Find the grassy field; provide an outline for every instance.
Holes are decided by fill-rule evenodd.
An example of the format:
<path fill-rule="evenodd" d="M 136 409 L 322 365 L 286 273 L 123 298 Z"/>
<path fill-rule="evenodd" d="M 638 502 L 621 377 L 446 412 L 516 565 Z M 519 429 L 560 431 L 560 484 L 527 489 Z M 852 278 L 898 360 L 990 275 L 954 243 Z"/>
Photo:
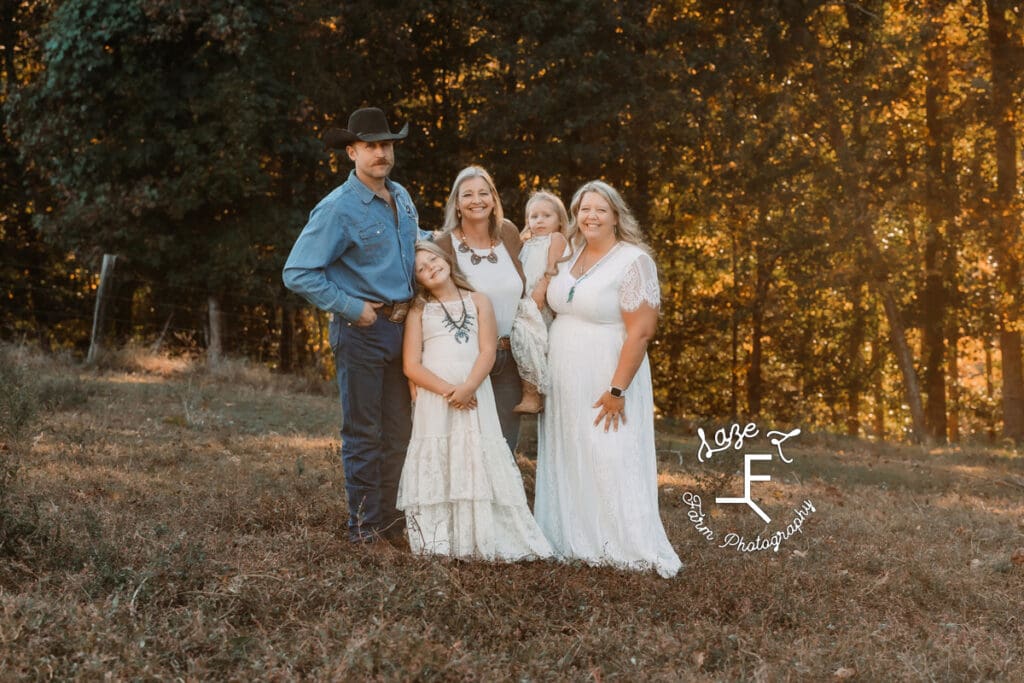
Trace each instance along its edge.
<path fill-rule="evenodd" d="M 337 434 L 338 408 L 332 388 L 231 363 L 214 372 L 188 362 L 127 354 L 99 371 L 6 348 L 0 501 L 0 677 L 7 679 L 115 679 L 549 680 L 1020 680 L 1024 673 L 1024 556 L 1013 554 L 1024 546 L 1024 458 L 1008 450 L 935 451 L 803 435 L 785 444 L 791 466 L 777 460 L 757 466 L 774 478 L 754 485 L 754 496 L 773 519 L 768 528 L 744 505 L 712 505 L 715 495 L 741 495 L 736 453 L 699 465 L 694 437 L 661 435 L 661 509 L 667 532 L 686 566 L 677 579 L 547 562 L 508 566 L 417 558 L 385 544 L 359 549 L 346 543 L 344 489 Z M 745 552 L 718 547 L 729 530 L 751 539 L 784 529 L 805 499 L 816 509 L 779 551 Z M 714 541 L 701 536 L 688 516 L 683 493 L 700 494 Z M 519 460 L 532 498 L 532 461 Z"/>

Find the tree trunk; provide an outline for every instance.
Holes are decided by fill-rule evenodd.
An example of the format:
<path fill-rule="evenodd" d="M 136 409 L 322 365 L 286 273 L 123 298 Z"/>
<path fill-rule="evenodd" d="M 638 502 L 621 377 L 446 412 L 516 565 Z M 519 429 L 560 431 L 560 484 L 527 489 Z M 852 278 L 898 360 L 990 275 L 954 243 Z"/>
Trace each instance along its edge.
<path fill-rule="evenodd" d="M 760 414 L 762 407 L 761 403 L 763 392 L 762 378 L 761 373 L 763 350 L 763 312 L 755 308 L 752 319 L 751 346 L 750 362 L 747 371 L 747 394 L 748 416 L 755 421 Z"/>
<path fill-rule="evenodd" d="M 880 288 L 885 311 L 890 330 L 890 337 L 906 392 L 906 398 L 911 412 L 914 442 L 930 444 L 931 440 L 926 428 L 922 400 L 911 350 L 907 342 L 904 324 L 893 294 L 887 283 L 881 283 Z"/>
<path fill-rule="evenodd" d="M 301 368 L 308 368 L 314 365 L 315 359 L 310 352 L 310 346 L 311 332 L 308 319 L 303 310 L 299 309 L 293 312 L 294 330 L 293 346 L 294 348 L 294 366 Z"/>
<path fill-rule="evenodd" d="M 738 335 L 739 296 L 738 289 L 738 241 L 734 230 L 732 236 L 732 262 L 731 266 L 732 270 L 731 331 L 730 400 L 730 410 L 731 418 L 735 423 L 738 419 L 738 399 L 739 387 L 738 348 L 739 344 Z"/>
<path fill-rule="evenodd" d="M 173 318 L 173 309 L 167 319 L 158 337 L 151 346 L 151 352 L 155 354 L 161 351 L 163 342 L 170 327 L 171 322 Z"/>
<path fill-rule="evenodd" d="M 883 370 L 884 366 L 885 345 L 875 334 L 872 344 L 872 352 L 870 364 L 872 374 L 873 404 L 873 432 L 877 439 L 881 441 L 885 439 L 885 416 L 886 396 L 883 382 L 884 374 Z"/>
<path fill-rule="evenodd" d="M 135 329 L 134 304 L 134 296 L 140 285 L 137 279 L 133 278 L 119 283 L 116 289 L 116 295 L 112 303 L 114 339 L 118 345 L 128 344 L 133 337 Z"/>
<path fill-rule="evenodd" d="M 219 363 L 223 356 L 223 345 L 224 331 L 223 314 L 219 297 L 211 294 L 208 298 L 208 317 L 209 331 L 207 355 L 207 362 L 211 364 L 215 364 Z"/>
<path fill-rule="evenodd" d="M 855 437 L 859 435 L 860 429 L 860 397 L 865 385 L 866 376 L 863 355 L 863 346 L 866 334 L 866 317 L 862 300 L 862 291 L 863 283 L 858 282 L 853 285 L 851 301 L 854 319 L 848 342 L 846 353 L 849 363 L 847 367 L 846 390 L 846 410 L 845 425 L 847 435 Z"/>
<path fill-rule="evenodd" d="M 1022 439 L 1024 428 L 1018 411 L 1013 409 L 1024 403 L 1024 393 L 1021 388 L 1024 384 L 1024 372 L 1022 372 L 1022 361 L 1021 334 L 1015 330 L 1003 330 L 999 334 L 1003 383 L 1003 436 L 1018 442 Z"/>
<path fill-rule="evenodd" d="M 960 398 L 959 375 L 959 356 L 958 351 L 959 335 L 955 319 L 948 325 L 947 340 L 947 370 L 946 374 L 948 387 L 947 418 L 947 432 L 950 443 L 957 443 L 961 440 L 960 427 Z"/>
<path fill-rule="evenodd" d="M 856 158 L 848 140 L 846 129 L 838 114 L 841 110 L 823 74 L 821 65 L 816 65 L 815 76 L 819 94 L 829 115 L 827 133 L 839 163 L 842 189 L 844 197 L 843 216 L 851 223 L 853 233 L 862 241 L 872 273 L 870 284 L 882 301 L 890 331 L 890 339 L 903 379 L 906 400 L 910 408 L 912 418 L 913 440 L 918 443 L 931 441 L 925 428 L 924 411 L 912 353 L 907 342 L 903 320 L 889 281 L 888 268 L 874 236 L 873 219 L 868 209 L 871 205 L 860 185 L 864 162 Z M 859 123 L 859 109 L 854 108 L 850 134 L 857 143 L 863 138 Z M 859 149 L 864 150 L 861 142 Z"/>
<path fill-rule="evenodd" d="M 767 256 L 762 248 L 755 248 L 756 259 L 756 279 L 751 312 L 751 345 L 750 364 L 747 371 L 747 402 L 749 416 L 755 420 L 760 414 L 762 409 L 763 387 L 762 369 L 763 361 L 763 345 L 765 312 L 775 263 L 775 259 Z M 761 210 L 762 225 L 765 225 L 764 217 L 767 212 Z"/>
<path fill-rule="evenodd" d="M 992 67 L 992 96 L 991 123 L 994 128 L 997 184 L 992 203 L 992 241 L 999 279 L 1004 289 L 1004 305 L 1000 313 L 1000 346 L 1003 375 L 1002 405 L 1003 409 L 1003 436 L 1018 442 L 1024 440 L 1024 375 L 1021 371 L 1022 364 L 1020 328 L 1021 312 L 1021 265 L 1018 254 L 1021 227 L 1019 216 L 1014 205 L 1017 175 L 1014 100 L 1020 60 L 1014 58 L 1017 47 L 1009 41 L 1006 14 L 1014 3 L 1003 0 L 986 0 L 989 45 Z"/>
<path fill-rule="evenodd" d="M 990 442 L 994 442 L 996 438 L 996 424 L 995 413 L 992 408 L 994 404 L 995 389 L 994 374 L 993 347 L 992 340 L 987 337 L 983 340 L 984 347 L 986 399 L 986 409 L 985 413 L 987 432 L 986 432 Z"/>
<path fill-rule="evenodd" d="M 944 374 L 946 364 L 945 333 L 948 304 L 948 292 L 944 281 L 946 253 L 945 235 L 955 219 L 955 209 L 951 206 L 956 194 L 947 165 L 952 159 L 950 132 L 943 109 L 948 93 L 948 62 L 945 43 L 941 36 L 942 24 L 933 4 L 930 10 L 931 16 L 925 30 L 929 37 L 925 65 L 928 77 L 925 97 L 926 131 L 925 208 L 927 217 L 924 241 L 924 287 L 920 298 L 922 309 L 922 344 L 921 353 L 925 396 L 925 426 L 931 438 L 940 443 L 946 441 L 946 382 Z"/>
<path fill-rule="evenodd" d="M 103 338 L 105 334 L 107 313 L 110 307 L 109 302 L 114 289 L 114 272 L 117 259 L 116 255 L 104 254 L 102 261 L 99 286 L 97 290 L 90 346 L 87 356 L 86 362 L 90 364 L 95 363 L 103 349 Z"/>
<path fill-rule="evenodd" d="M 288 306 L 281 306 L 281 329 L 279 345 L 279 370 L 283 373 L 291 373 L 293 370 L 293 351 L 295 332 L 293 313 L 292 309 Z"/>
<path fill-rule="evenodd" d="M 912 441 L 931 445 L 932 439 L 926 427 L 922 397 L 911 348 L 907 341 L 905 324 L 890 283 L 887 265 L 875 239 L 873 228 L 864 215 L 853 213 L 858 206 L 865 206 L 866 202 L 859 199 L 855 180 L 850 179 L 847 187 L 853 196 L 849 200 L 848 209 L 854 217 L 855 231 L 862 239 L 872 274 L 870 284 L 882 302 L 890 332 L 890 342 L 902 377 L 906 401 L 910 410 L 912 422 Z"/>

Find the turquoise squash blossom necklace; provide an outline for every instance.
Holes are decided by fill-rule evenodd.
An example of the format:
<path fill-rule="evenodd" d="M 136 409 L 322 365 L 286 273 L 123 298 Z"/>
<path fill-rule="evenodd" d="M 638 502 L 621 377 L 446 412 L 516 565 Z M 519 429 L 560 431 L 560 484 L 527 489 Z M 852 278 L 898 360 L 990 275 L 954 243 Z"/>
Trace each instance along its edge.
<path fill-rule="evenodd" d="M 615 245 L 603 256 L 594 264 L 577 278 L 569 291 L 567 298 L 567 303 L 571 303 L 573 300 L 576 287 L 594 272 L 598 269 L 598 268 L 618 247 L 622 243 L 617 241 Z M 581 251 L 581 257 L 583 255 Z"/>
<path fill-rule="evenodd" d="M 444 313 L 444 325 L 450 332 L 454 332 L 455 341 L 460 344 L 468 342 L 470 338 L 469 334 L 474 316 L 468 312 L 461 290 L 458 290 L 462 307 L 462 315 L 458 323 L 456 322 L 442 301 L 435 296 L 437 302 L 441 307 Z"/>

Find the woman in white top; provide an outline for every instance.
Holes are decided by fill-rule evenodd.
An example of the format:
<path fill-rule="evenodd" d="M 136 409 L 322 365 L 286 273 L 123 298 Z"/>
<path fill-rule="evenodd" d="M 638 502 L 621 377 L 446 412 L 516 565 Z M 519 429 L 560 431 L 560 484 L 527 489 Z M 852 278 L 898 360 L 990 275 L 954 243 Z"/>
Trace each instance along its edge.
<path fill-rule="evenodd" d="M 474 289 L 490 298 L 497 324 L 498 344 L 496 358 L 490 377 L 503 436 L 512 452 L 516 452 L 521 417 L 512 410 L 521 400 L 521 379 L 510 349 L 509 335 L 519 302 L 525 292 L 525 278 L 519 259 L 521 244 L 518 231 L 512 222 L 504 218 L 501 202 L 490 175 L 480 166 L 468 166 L 457 175 L 446 204 L 443 234 L 434 242 L 454 258 Z"/>

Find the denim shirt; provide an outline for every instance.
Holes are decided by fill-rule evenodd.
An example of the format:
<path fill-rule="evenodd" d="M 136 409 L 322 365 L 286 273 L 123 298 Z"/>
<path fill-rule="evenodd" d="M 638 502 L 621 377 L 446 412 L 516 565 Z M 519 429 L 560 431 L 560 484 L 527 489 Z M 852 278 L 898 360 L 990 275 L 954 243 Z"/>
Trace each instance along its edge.
<path fill-rule="evenodd" d="M 321 200 L 313 210 L 306 225 L 297 239 L 283 269 L 284 285 L 319 308 L 336 314 L 332 326 L 338 324 L 338 315 L 353 323 L 361 315 L 365 301 L 388 303 L 409 301 L 413 293 L 414 242 L 425 234 L 418 227 L 418 214 L 407 191 L 400 185 L 388 179 L 384 181 L 396 205 L 398 219 L 390 206 L 357 178 L 353 169 L 346 181 Z"/>

